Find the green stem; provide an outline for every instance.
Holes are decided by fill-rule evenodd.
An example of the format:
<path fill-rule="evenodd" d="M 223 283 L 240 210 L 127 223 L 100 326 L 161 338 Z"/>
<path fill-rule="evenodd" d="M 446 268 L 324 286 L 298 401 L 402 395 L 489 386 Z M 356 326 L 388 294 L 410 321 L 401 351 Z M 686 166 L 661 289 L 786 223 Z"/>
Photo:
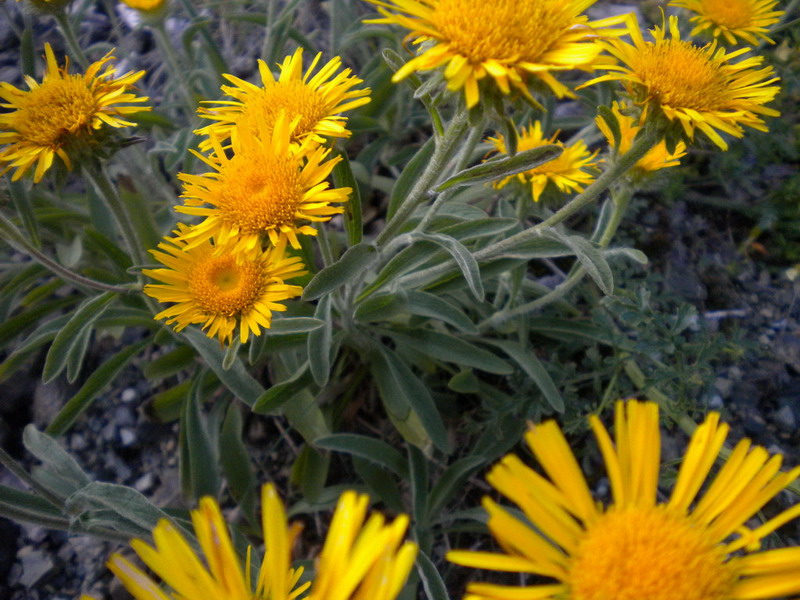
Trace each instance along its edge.
<path fill-rule="evenodd" d="M 141 145 L 136 144 L 127 148 L 127 156 L 131 158 L 135 169 L 138 174 L 136 177 L 132 177 L 134 184 L 146 197 L 160 197 L 160 201 L 167 207 L 172 207 L 177 201 L 175 194 L 171 190 L 173 189 L 170 183 L 164 180 L 161 175 L 154 170 L 150 160 Z"/>
<path fill-rule="evenodd" d="M 186 75 L 186 70 L 181 67 L 180 60 L 170 40 L 164 25 L 164 19 L 151 24 L 159 50 L 166 60 L 173 77 L 178 80 L 182 96 L 186 105 L 187 112 L 190 114 L 194 112 L 196 105 L 192 90 Z"/>
<path fill-rule="evenodd" d="M 112 213 L 132 259 L 136 265 L 143 265 L 146 261 L 143 252 L 143 246 L 133 225 L 133 221 L 127 206 L 122 200 L 101 164 L 90 161 L 86 161 L 83 165 L 83 173 L 93 185 L 100 196 L 106 203 Z"/>
<path fill-rule="evenodd" d="M 452 172 L 457 173 L 464 169 L 470 161 L 472 156 L 473 152 L 483 136 L 483 119 L 479 124 L 471 128 L 464 146 L 460 150 Z M 454 187 L 439 194 L 431 205 L 421 221 L 414 230 L 424 232 L 442 205 L 448 201 L 456 191 Z"/>
<path fill-rule="evenodd" d="M 565 206 L 543 221 L 501 241 L 490 245 L 474 253 L 475 260 L 482 261 L 498 257 L 520 244 L 538 237 L 542 231 L 562 222 L 596 199 L 640 160 L 661 138 L 661 133 L 647 128 L 643 136 L 638 137 L 628 152 L 620 157 L 594 182 Z M 448 273 L 454 266 L 448 261 L 444 263 L 401 278 L 402 285 L 407 288 L 415 288 Z"/>
<path fill-rule="evenodd" d="M 28 255 L 40 264 L 58 276 L 81 287 L 122 294 L 126 294 L 135 291 L 134 287 L 114 285 L 105 283 L 88 278 L 75 272 L 53 260 L 29 242 L 21 232 L 9 221 L 0 214 L 0 231 L 7 242 L 17 250 Z"/>
<path fill-rule="evenodd" d="M 323 261 L 324 268 L 333 264 L 335 260 L 327 231 L 324 227 L 320 227 L 317 234 L 319 246 Z"/>
<path fill-rule="evenodd" d="M 388 242 L 399 230 L 405 223 L 428 193 L 441 177 L 461 138 L 468 125 L 468 115 L 466 110 L 461 110 L 452 118 L 443 137 L 437 141 L 435 149 L 428 164 L 392 218 L 377 237 L 375 243 L 379 247 Z"/>
<path fill-rule="evenodd" d="M 613 204 L 613 209 L 608 222 L 598 241 L 598 245 L 602 248 L 607 248 L 615 235 L 627 210 L 634 192 L 634 188 L 626 182 L 612 188 L 611 192 L 611 196 Z"/>
<path fill-rule="evenodd" d="M 576 265 L 566 279 L 560 283 L 551 291 L 537 299 L 504 311 L 498 312 L 478 325 L 480 330 L 485 330 L 491 327 L 497 326 L 509 320 L 540 310 L 546 306 L 562 298 L 582 280 L 586 274 L 585 268 L 581 265 Z M 629 183 L 625 182 L 612 187 L 611 195 L 613 204 L 613 210 L 601 233 L 597 243 L 600 248 L 607 248 L 617 231 L 633 195 L 634 190 Z"/>
<path fill-rule="evenodd" d="M 261 57 L 270 61 L 272 48 L 272 29 L 274 25 L 275 0 L 265 0 L 266 4 L 266 21 L 264 37 L 262 47 Z M 271 62 L 267 63 L 271 65 Z"/>
<path fill-rule="evenodd" d="M 85 71 L 89 67 L 89 62 L 79 43 L 74 29 L 68 16 L 63 9 L 53 13 L 53 15 L 57 22 L 68 47 L 72 58 L 82 66 Z"/>
<path fill-rule="evenodd" d="M 568 275 L 566 279 L 559 284 L 552 290 L 543 296 L 532 301 L 518 306 L 512 309 L 501 311 L 493 315 L 479 324 L 477 329 L 484 331 L 490 328 L 495 327 L 511 319 L 523 316 L 540 309 L 562 298 L 583 279 L 586 273 L 584 267 L 579 265 Z"/>

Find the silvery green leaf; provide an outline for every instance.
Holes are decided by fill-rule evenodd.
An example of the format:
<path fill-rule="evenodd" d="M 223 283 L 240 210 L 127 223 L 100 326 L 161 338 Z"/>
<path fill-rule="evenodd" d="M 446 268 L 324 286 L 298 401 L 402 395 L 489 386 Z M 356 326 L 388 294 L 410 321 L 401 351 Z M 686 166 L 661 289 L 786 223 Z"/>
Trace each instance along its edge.
<path fill-rule="evenodd" d="M 437 187 L 435 191 L 440 192 L 450 188 L 489 182 L 498 180 L 506 177 L 524 172 L 557 158 L 563 152 L 563 148 L 556 145 L 545 145 L 523 151 L 509 157 L 494 159 L 464 170 L 451 177 Z"/>

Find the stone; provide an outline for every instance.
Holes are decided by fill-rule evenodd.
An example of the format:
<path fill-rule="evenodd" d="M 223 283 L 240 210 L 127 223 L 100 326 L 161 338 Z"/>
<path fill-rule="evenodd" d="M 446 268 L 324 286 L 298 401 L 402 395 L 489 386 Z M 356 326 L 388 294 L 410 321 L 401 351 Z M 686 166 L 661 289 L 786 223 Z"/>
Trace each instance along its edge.
<path fill-rule="evenodd" d="M 126 403 L 132 402 L 138 398 L 138 394 L 135 389 L 131 388 L 126 388 L 121 395 L 121 400 Z"/>
<path fill-rule="evenodd" d="M 29 545 L 20 550 L 18 554 L 22 567 L 22 573 L 19 579 L 19 583 L 27 588 L 32 587 L 48 576 L 53 570 L 55 566 L 51 557 L 43 551 L 39 550 L 34 550 Z M 22 552 L 30 547 L 32 550 L 28 552 Z"/>
<path fill-rule="evenodd" d="M 138 492 L 144 493 L 148 491 L 152 488 L 154 484 L 155 478 L 152 472 L 147 472 L 142 476 L 134 482 L 133 486 Z"/>
<path fill-rule="evenodd" d="M 120 429 L 119 434 L 120 440 L 123 447 L 128 447 L 134 444 L 137 439 L 135 431 L 127 427 L 125 427 Z"/>

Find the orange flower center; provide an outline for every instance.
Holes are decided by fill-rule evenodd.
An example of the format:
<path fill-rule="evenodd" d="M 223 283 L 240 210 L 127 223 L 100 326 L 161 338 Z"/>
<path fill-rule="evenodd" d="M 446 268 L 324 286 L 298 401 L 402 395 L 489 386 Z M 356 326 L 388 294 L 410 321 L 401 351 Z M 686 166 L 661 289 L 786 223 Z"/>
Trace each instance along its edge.
<path fill-rule="evenodd" d="M 188 289 L 196 302 L 206 314 L 235 316 L 251 308 L 258 299 L 263 289 L 262 271 L 258 263 L 238 261 L 235 256 L 216 256 L 209 254 L 198 261 L 193 267 L 188 278 Z"/>
<path fill-rule="evenodd" d="M 81 75 L 69 75 L 63 78 L 59 77 L 48 77 L 42 84 L 34 88 L 17 101 L 19 108 L 14 115 L 13 129 L 17 131 L 22 139 L 34 144 L 47 147 L 59 147 L 63 142 L 65 137 L 75 134 L 82 129 L 90 127 L 98 109 L 94 96 Z"/>
<path fill-rule="evenodd" d="M 502 62 L 539 61 L 544 53 L 562 37 L 568 28 L 574 24 L 577 15 L 570 2 L 555 0 L 520 1 L 516 0 L 439 0 L 434 7 L 431 22 L 454 51 L 476 63 L 492 58 Z"/>
<path fill-rule="evenodd" d="M 569 597 L 573 600 L 724 600 L 729 598 L 735 576 L 718 547 L 711 542 L 702 530 L 686 518 L 666 511 L 663 506 L 611 509 L 587 529 L 570 566 Z"/>
<path fill-rule="evenodd" d="M 234 156 L 232 160 L 222 166 L 217 184 L 220 188 L 212 195 L 217 198 L 216 203 L 222 214 L 222 218 L 229 226 L 238 227 L 241 233 L 250 234 L 263 232 L 269 229 L 293 223 L 296 219 L 296 213 L 303 200 L 303 191 L 300 182 L 300 169 L 299 160 L 292 155 L 278 156 L 257 152 L 244 152 Z"/>
<path fill-rule="evenodd" d="M 756 12 L 754 4 L 751 0 L 701 0 L 703 14 L 710 20 L 721 26 L 734 29 L 744 27 L 750 25 Z"/>
<path fill-rule="evenodd" d="M 281 111 L 285 112 L 290 123 L 300 115 L 300 120 L 292 137 L 299 138 L 313 130 L 328 114 L 330 107 L 321 93 L 298 80 L 290 80 L 283 82 L 278 82 L 248 96 L 241 114 L 236 120 L 237 126 L 249 128 L 255 136 L 271 135 L 276 121 Z"/>
<path fill-rule="evenodd" d="M 661 104 L 675 108 L 685 108 L 702 111 L 709 111 L 717 109 L 723 105 L 727 88 L 725 76 L 719 65 L 714 62 L 706 49 L 698 47 L 687 41 L 670 39 L 657 44 L 649 44 L 639 53 L 631 67 L 647 87 L 649 96 L 658 100 Z"/>

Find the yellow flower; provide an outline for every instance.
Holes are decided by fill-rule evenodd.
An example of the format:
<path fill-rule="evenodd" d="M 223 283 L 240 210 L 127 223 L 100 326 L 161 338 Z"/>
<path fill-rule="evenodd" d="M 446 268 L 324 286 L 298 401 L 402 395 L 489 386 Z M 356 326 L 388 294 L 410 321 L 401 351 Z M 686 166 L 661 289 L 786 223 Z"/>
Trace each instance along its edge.
<path fill-rule="evenodd" d="M 486 497 L 483 504 L 489 513 L 488 527 L 506 553 L 451 551 L 447 558 L 460 565 L 503 571 L 529 573 L 556 580 L 552 583 L 518 587 L 478 583 L 469 585 L 467 599 L 540 600 L 568 598 L 572 600 L 738 600 L 779 597 L 800 592 L 800 547 L 757 552 L 760 540 L 800 514 L 800 503 L 751 530 L 744 525 L 771 499 L 800 475 L 800 467 L 780 474 L 781 455 L 769 456 L 765 448 L 752 447 L 747 439 L 740 441 L 703 494 L 697 497 L 719 453 L 729 429 L 715 412 L 693 433 L 669 501 L 656 502 L 660 465 L 660 440 L 657 404 L 631 401 L 616 403 L 615 444 L 597 416 L 589 417 L 609 476 L 614 503 L 605 508 L 595 500 L 560 429 L 553 420 L 532 428 L 526 435 L 527 443 L 548 477 L 543 477 L 513 455 L 506 455 L 487 477 L 491 485 L 521 508 L 531 526 Z"/>
<path fill-rule="evenodd" d="M 235 99 L 231 101 L 209 101 L 210 108 L 201 107 L 198 111 L 201 116 L 215 122 L 196 131 L 200 135 L 212 135 L 223 141 L 229 140 L 233 127 L 250 128 L 256 133 L 262 130 L 270 137 L 279 113 L 284 112 L 290 122 L 299 119 L 293 133 L 294 139 L 298 140 L 310 137 L 321 144 L 329 137 L 349 137 L 350 133 L 345 126 L 348 119 L 339 114 L 369 103 L 370 89 L 352 89 L 363 81 L 352 74 L 349 68 L 337 73 L 343 64 L 337 56 L 321 67 L 317 73 L 312 74 L 320 60 L 322 53 L 317 54 L 303 75 L 302 48 L 298 48 L 293 55 L 287 56 L 279 66 L 280 75 L 277 81 L 263 59 L 258 61 L 262 88 L 228 74 L 223 74 L 234 86 L 222 86 L 222 92 Z M 213 147 L 211 140 L 204 140 L 199 146 L 205 152 Z"/>
<path fill-rule="evenodd" d="M 270 328 L 272 312 L 287 310 L 280 302 L 301 295 L 302 286 L 284 284 L 285 280 L 305 274 L 299 257 L 284 258 L 284 246 L 262 250 L 260 245 L 248 250 L 232 250 L 232 244 L 215 245 L 208 239 L 191 248 L 180 238 L 191 229 L 181 224 L 174 238 L 168 237 L 158 246 L 160 250 L 150 250 L 154 257 L 168 268 L 142 270 L 144 274 L 163 283 L 145 285 L 144 292 L 160 302 L 170 302 L 175 304 L 156 315 L 155 319 L 166 319 L 167 324 L 175 324 L 175 330 L 179 331 L 191 324 L 201 324 L 209 337 L 217 337 L 221 343 L 231 343 L 238 325 L 240 342 L 247 343 L 250 333 L 259 336 L 261 328 Z"/>
<path fill-rule="evenodd" d="M 133 9 L 145 12 L 155 12 L 161 10 L 166 4 L 166 0 L 121 0 L 122 3 Z"/>
<path fill-rule="evenodd" d="M 729 52 L 714 42 L 701 48 L 681 39 L 677 19 L 673 15 L 669 20 L 670 39 L 666 39 L 666 28 L 656 26 L 652 31 L 654 42 L 645 42 L 635 19 L 628 24 L 634 45 L 618 40 L 597 42 L 624 64 L 603 67 L 611 71 L 620 71 L 596 78 L 584 85 L 611 80 L 621 81 L 637 103 L 652 104 L 660 108 L 669 120 L 680 123 L 687 138 L 693 139 L 695 129 L 699 129 L 724 151 L 729 147 L 717 131 L 743 138 L 743 125 L 762 131 L 768 131 L 760 115 L 779 116 L 780 112 L 763 106 L 774 98 L 780 87 L 771 84 L 778 81 L 771 66 L 760 68 L 765 58 L 753 55 L 734 64 L 731 60 L 749 51 L 749 47 Z M 645 106 L 643 121 L 647 119 L 649 106 Z"/>
<path fill-rule="evenodd" d="M 0 167 L 5 171 L 16 168 L 12 180 L 18 180 L 35 164 L 34 182 L 39 182 L 57 154 L 70 169 L 69 150 L 87 141 L 95 131 L 106 125 L 117 128 L 133 125 L 119 117 L 151 109 L 147 107 L 128 105 L 148 101 L 147 97 L 139 97 L 127 91 L 144 75 L 144 71 L 130 72 L 116 78 L 116 69 L 105 64 L 114 58 L 110 52 L 89 67 L 84 75 L 69 74 L 69 61 L 65 58 L 65 67 L 59 68 L 50 44 L 45 44 L 46 70 L 42 84 L 26 76 L 29 91 L 20 90 L 6 82 L 0 82 L 0 98 L 6 101 L 0 107 L 11 110 L 0 114 L 0 145 L 8 145 L 0 153 Z"/>
<path fill-rule="evenodd" d="M 784 12 L 775 10 L 778 0 L 671 0 L 670 5 L 684 8 L 695 13 L 689 20 L 697 25 L 691 32 L 693 36 L 708 29 L 715 38 L 722 36 L 730 45 L 736 45 L 737 37 L 753 45 L 759 44 L 759 38 L 770 43 L 775 43 L 766 35 L 770 26 L 778 22 Z"/>
<path fill-rule="evenodd" d="M 183 196 L 185 205 L 176 207 L 177 212 L 207 217 L 183 237 L 193 246 L 213 236 L 219 245 L 237 239 L 235 250 L 260 246 L 262 236 L 266 234 L 275 245 L 287 238 L 294 248 L 299 248 L 297 234 L 317 235 L 316 229 L 308 225 L 300 225 L 298 221 L 323 222 L 345 210 L 330 204 L 347 201 L 351 188 L 330 188 L 325 180 L 341 157 L 325 160 L 330 151 L 309 140 L 295 152 L 290 143 L 292 129 L 282 112 L 278 117 L 270 134 L 266 132 L 267 125 L 262 122 L 259 134 L 248 128 L 235 128 L 232 140 L 233 155 L 229 157 L 218 138 L 211 136 L 213 152 L 210 158 L 194 153 L 216 171 L 200 175 L 179 174 L 179 178 L 185 183 Z"/>
<path fill-rule="evenodd" d="M 623 22 L 625 17 L 617 17 L 591 22 L 582 13 L 597 0 L 542 0 L 530 1 L 508 0 L 365 0 L 376 5 L 383 17 L 369 22 L 399 25 L 411 31 L 409 36 L 422 50 L 393 76 L 393 81 L 400 81 L 413 72 L 434 69 L 446 64 L 444 72 L 449 90 L 456 91 L 463 88 L 467 106 L 472 108 L 479 100 L 478 81 L 490 76 L 499 90 L 508 95 L 512 87 L 530 99 L 526 81 L 531 75 L 544 83 L 559 97 L 572 96 L 572 92 L 553 77 L 553 72 L 578 68 L 591 70 L 600 62 L 605 62 L 593 40 L 599 35 L 618 35 L 625 30 L 605 30 L 601 28 Z"/>
<path fill-rule="evenodd" d="M 650 172 L 665 168 L 680 165 L 679 159 L 686 155 L 686 145 L 681 141 L 677 143 L 673 153 L 668 152 L 666 142 L 662 140 L 652 148 L 632 168 L 644 172 Z M 616 151 L 621 154 L 627 153 L 630 149 L 641 128 L 640 126 L 634 124 L 635 119 L 624 112 L 629 108 L 614 101 L 612 107 L 612 112 L 616 119 L 620 129 L 620 144 Z M 595 118 L 597 126 L 605 136 L 612 149 L 615 145 L 614 136 L 605 119 L 600 116 Z"/>
<path fill-rule="evenodd" d="M 522 129 L 518 136 L 517 151 L 523 151 L 546 145 L 554 144 L 564 149 L 562 154 L 557 158 L 524 172 L 509 176 L 493 184 L 496 189 L 502 188 L 511 181 L 517 180 L 525 184 L 530 184 L 533 201 L 538 202 L 541 195 L 550 182 L 562 192 L 583 191 L 583 186 L 594 181 L 594 175 L 582 169 L 597 166 L 595 159 L 597 152 L 590 152 L 582 139 L 567 147 L 557 139 L 558 132 L 548 139 L 543 136 L 541 124 L 538 120 L 530 127 Z M 491 137 L 486 140 L 493 144 L 496 151 L 502 154 L 507 154 L 506 140 L 501 133 L 495 137 Z"/>
<path fill-rule="evenodd" d="M 304 569 L 291 569 L 291 547 L 301 528 L 288 524 L 285 509 L 272 484 L 262 487 L 262 518 L 265 552 L 254 588 L 251 584 L 249 547 L 244 569 L 235 551 L 225 522 L 216 501 L 210 497 L 202 498 L 198 509 L 191 512 L 194 530 L 208 566 L 201 561 L 176 527 L 166 520 L 161 520 L 153 531 L 154 547 L 136 538 L 130 544 L 145 564 L 172 589 L 172 593 L 164 592 L 157 583 L 136 566 L 118 554 L 112 555 L 108 565 L 136 600 L 293 600 L 311 588 L 308 600 L 394 600 L 400 591 L 414 562 L 417 549 L 415 544 L 402 541 L 409 520 L 403 514 L 388 525 L 380 514 L 373 514 L 365 521 L 369 497 L 346 491 L 340 498 L 318 562 L 314 582 L 297 585 Z"/>

